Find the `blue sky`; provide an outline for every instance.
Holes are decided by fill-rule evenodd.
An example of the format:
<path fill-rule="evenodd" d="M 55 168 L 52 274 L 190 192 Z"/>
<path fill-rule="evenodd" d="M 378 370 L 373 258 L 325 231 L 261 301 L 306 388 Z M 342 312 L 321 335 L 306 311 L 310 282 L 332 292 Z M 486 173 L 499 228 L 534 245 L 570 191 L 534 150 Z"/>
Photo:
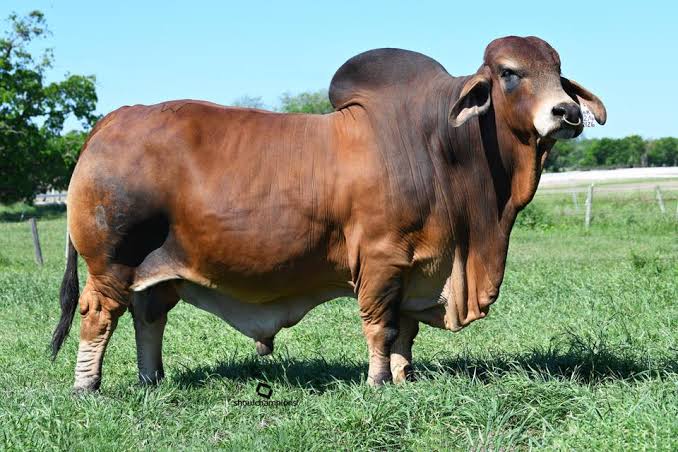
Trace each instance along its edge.
<path fill-rule="evenodd" d="M 99 97 L 98 112 L 105 113 L 125 104 L 150 103 L 179 98 L 198 98 L 226 104 L 243 95 L 261 96 L 267 105 L 275 106 L 281 93 L 326 88 L 335 70 L 348 58 L 369 48 L 400 47 L 425 53 L 441 62 L 453 76 L 473 73 L 481 62 L 484 48 L 492 39 L 506 35 L 536 35 L 548 41 L 560 52 L 564 74 L 586 86 L 604 101 L 608 110 L 608 125 L 587 130 L 587 137 L 622 136 L 636 133 L 646 137 L 678 136 L 676 109 L 678 105 L 678 6 L 672 2 L 610 2 L 588 1 L 484 2 L 474 1 L 396 2 L 343 1 L 321 2 L 132 1 L 118 0 L 114 2 L 1 0 L 0 17 L 4 18 L 12 11 L 22 14 L 36 8 L 45 12 L 52 35 L 45 43 L 55 49 L 56 64 L 51 76 L 59 79 L 66 72 L 96 75 Z"/>

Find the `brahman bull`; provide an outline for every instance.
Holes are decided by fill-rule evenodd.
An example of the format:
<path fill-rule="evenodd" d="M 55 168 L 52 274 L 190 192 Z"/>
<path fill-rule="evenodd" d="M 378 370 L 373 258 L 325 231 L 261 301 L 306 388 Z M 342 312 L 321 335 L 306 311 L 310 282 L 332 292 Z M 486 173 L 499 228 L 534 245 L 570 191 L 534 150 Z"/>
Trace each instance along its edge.
<path fill-rule="evenodd" d="M 574 138 L 582 132 L 582 109 L 603 125 L 607 112 L 598 97 L 561 74 L 559 54 L 540 38 L 511 36 L 490 42 L 479 70 L 470 76 L 452 77 L 439 63 L 419 53 L 397 49 L 371 50 L 350 59 L 336 72 L 328 92 L 335 111 L 327 115 L 285 114 L 186 100 L 119 108 L 98 122 L 83 148 L 68 189 L 69 252 L 61 293 L 61 318 L 51 341 L 55 357 L 67 334 L 79 299 L 81 326 L 74 389 L 95 390 L 100 386 L 103 355 L 119 318 L 128 307 L 134 316 L 140 381 L 155 382 L 163 377 L 162 339 L 168 311 L 181 299 L 217 315 L 255 341 L 260 354 L 271 353 L 276 332 L 297 323 L 314 306 L 340 296 L 356 296 L 369 353 L 368 382 L 375 385 L 411 377 L 412 346 L 420 322 L 455 331 L 486 315 L 498 295 L 504 272 L 509 235 L 517 213 L 533 198 L 547 154 L 557 138 Z M 80 297 L 77 272 L 77 255 L 83 256 L 90 274 Z"/>

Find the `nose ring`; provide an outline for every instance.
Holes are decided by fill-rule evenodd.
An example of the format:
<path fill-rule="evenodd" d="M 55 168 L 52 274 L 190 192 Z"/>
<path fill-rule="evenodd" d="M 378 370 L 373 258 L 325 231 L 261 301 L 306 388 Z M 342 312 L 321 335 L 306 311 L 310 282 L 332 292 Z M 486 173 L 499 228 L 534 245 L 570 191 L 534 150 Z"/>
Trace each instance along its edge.
<path fill-rule="evenodd" d="M 562 118 L 564 122 L 572 126 L 579 126 L 581 123 L 581 118 L 578 118 L 577 122 L 576 123 L 569 121 L 564 115 Z"/>

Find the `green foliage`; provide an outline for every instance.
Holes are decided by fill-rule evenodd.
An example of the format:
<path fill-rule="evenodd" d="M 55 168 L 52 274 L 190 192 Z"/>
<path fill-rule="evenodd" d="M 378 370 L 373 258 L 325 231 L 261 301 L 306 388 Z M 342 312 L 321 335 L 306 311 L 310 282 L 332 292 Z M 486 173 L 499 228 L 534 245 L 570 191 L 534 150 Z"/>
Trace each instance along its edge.
<path fill-rule="evenodd" d="M 607 168 L 653 166 L 673 166 L 678 165 L 678 140 L 674 138 L 663 138 L 655 140 L 644 140 L 638 134 L 619 139 L 608 138 L 596 139 L 562 140 L 558 141 L 549 155 L 545 167 L 546 171 L 558 171 L 595 168 Z"/>
<path fill-rule="evenodd" d="M 50 137 L 44 150 L 43 153 L 54 162 L 45 173 L 42 178 L 43 182 L 50 188 L 65 188 L 68 186 L 73 169 L 76 163 L 81 149 L 89 133 L 82 131 L 70 131 L 65 134 Z"/>
<path fill-rule="evenodd" d="M 266 107 L 261 97 L 259 96 L 251 96 L 245 95 L 240 97 L 233 101 L 233 106 L 240 107 L 260 109 L 265 109 Z"/>
<path fill-rule="evenodd" d="M 630 256 L 631 263 L 636 271 L 640 274 L 644 274 L 644 276 L 659 275 L 665 272 L 670 272 L 669 264 L 660 257 L 656 255 L 652 256 L 644 254 L 640 254 L 634 251 L 631 251 Z M 678 269 L 675 269 L 677 274 L 675 275 L 678 276 Z"/>
<path fill-rule="evenodd" d="M 84 133 L 74 132 L 61 136 L 64 123 L 69 116 L 74 115 L 86 130 L 98 120 L 94 112 L 96 104 L 95 80 L 93 76 L 67 75 L 63 81 L 47 83 L 45 79 L 46 70 L 54 63 L 50 48 L 37 57 L 29 51 L 37 40 L 43 39 L 48 35 L 44 15 L 38 11 L 33 11 L 23 18 L 11 13 L 9 17 L 9 27 L 0 43 L 0 203 L 31 199 L 35 193 L 52 188 L 65 188 L 79 148 L 83 141 Z"/>
<path fill-rule="evenodd" d="M 280 98 L 280 106 L 276 109 L 281 112 L 288 113 L 323 114 L 332 112 L 333 108 L 329 100 L 326 89 L 313 92 L 309 91 L 293 95 L 289 93 L 284 93 Z M 266 105 L 260 96 L 254 96 L 244 95 L 234 100 L 232 104 L 237 107 L 241 107 L 261 109 L 266 109 Z"/>
<path fill-rule="evenodd" d="M 281 96 L 281 104 L 280 111 L 288 113 L 302 113 L 323 114 L 332 112 L 334 110 L 331 104 L 326 89 L 313 92 L 303 92 L 297 95 L 293 95 L 286 93 Z"/>
<path fill-rule="evenodd" d="M 530 229 L 546 230 L 553 227 L 553 222 L 548 212 L 543 208 L 537 204 L 531 203 L 526 206 L 517 216 L 515 226 Z"/>
<path fill-rule="evenodd" d="M 671 137 L 667 137 L 648 142 L 647 159 L 648 166 L 678 166 L 678 139 Z"/>

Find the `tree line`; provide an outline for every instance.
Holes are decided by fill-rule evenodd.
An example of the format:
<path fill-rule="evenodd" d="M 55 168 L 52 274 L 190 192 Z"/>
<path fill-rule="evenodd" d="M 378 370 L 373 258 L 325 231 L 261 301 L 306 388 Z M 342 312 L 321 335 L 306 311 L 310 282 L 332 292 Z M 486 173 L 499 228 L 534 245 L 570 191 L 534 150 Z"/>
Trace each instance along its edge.
<path fill-rule="evenodd" d="M 636 134 L 622 138 L 579 139 L 564 141 L 558 141 L 547 158 L 545 169 L 549 171 L 559 171 L 601 168 L 615 168 L 659 166 L 678 166 L 678 139 L 673 137 L 646 140 Z"/>
<path fill-rule="evenodd" d="M 46 83 L 46 72 L 53 64 L 52 50 L 48 48 L 38 55 L 32 55 L 38 41 L 43 40 L 50 35 L 43 12 L 33 11 L 25 16 L 11 14 L 8 19 L 9 26 L 0 40 L 0 203 L 32 200 L 36 194 L 51 189 L 66 189 L 80 151 L 89 132 L 100 117 L 95 113 L 97 98 L 94 75 L 67 74 L 63 81 Z M 625 138 L 582 139 L 558 142 L 546 161 L 546 171 L 558 171 L 578 169 L 644 166 L 678 166 L 678 138 L 666 138 L 647 140 L 634 135 Z M 321 114 L 333 111 L 326 89 L 295 94 L 286 93 L 281 96 L 279 105 L 271 109 L 281 112 Z M 237 106 L 263 109 L 267 107 L 260 97 L 243 96 L 232 103 Z M 64 124 L 71 115 L 79 120 L 81 129 L 63 133 Z"/>

